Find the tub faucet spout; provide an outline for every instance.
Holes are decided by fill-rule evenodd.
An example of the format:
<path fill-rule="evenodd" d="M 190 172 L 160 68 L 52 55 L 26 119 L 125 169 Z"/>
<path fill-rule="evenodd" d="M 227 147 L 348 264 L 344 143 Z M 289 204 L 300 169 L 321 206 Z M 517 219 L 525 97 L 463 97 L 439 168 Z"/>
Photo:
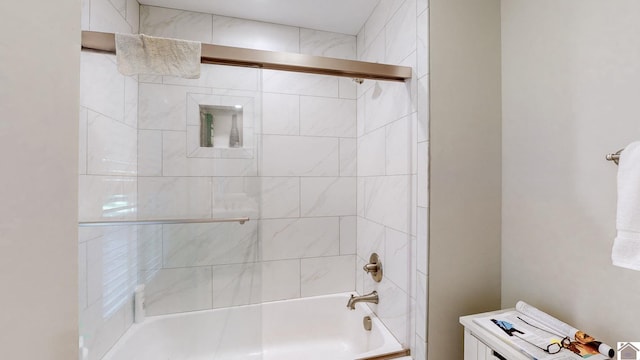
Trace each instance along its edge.
<path fill-rule="evenodd" d="M 355 304 L 359 302 L 367 302 L 371 303 L 378 304 L 379 300 L 379 299 L 377 291 L 372 291 L 371 293 L 364 295 L 360 296 L 356 296 L 352 295 L 351 296 L 348 302 L 347 307 L 351 310 L 355 310 Z"/>

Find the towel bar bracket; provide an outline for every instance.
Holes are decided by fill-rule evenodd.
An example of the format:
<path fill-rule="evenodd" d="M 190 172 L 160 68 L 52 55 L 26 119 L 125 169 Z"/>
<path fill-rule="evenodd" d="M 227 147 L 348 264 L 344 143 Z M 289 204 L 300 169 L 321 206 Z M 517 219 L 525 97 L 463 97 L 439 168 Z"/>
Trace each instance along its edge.
<path fill-rule="evenodd" d="M 620 155 L 624 149 L 621 149 L 616 152 L 612 154 L 607 154 L 605 158 L 609 161 L 613 161 L 617 166 L 619 163 L 619 161 Z"/>

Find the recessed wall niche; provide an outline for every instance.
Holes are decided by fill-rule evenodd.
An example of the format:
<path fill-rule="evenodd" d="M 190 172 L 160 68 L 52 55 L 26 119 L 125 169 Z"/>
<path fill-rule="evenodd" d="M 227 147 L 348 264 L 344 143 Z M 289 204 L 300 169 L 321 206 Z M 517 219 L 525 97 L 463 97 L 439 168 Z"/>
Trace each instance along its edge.
<path fill-rule="evenodd" d="M 187 98 L 187 156 L 199 158 L 245 159 L 254 158 L 256 146 L 256 120 L 258 116 L 256 104 L 260 97 L 252 92 L 237 91 L 238 96 L 234 96 L 235 92 L 227 90 L 224 94 L 208 94 L 188 93 Z"/>
<path fill-rule="evenodd" d="M 200 147 L 227 148 L 243 148 L 243 105 L 224 106 L 200 105 Z"/>

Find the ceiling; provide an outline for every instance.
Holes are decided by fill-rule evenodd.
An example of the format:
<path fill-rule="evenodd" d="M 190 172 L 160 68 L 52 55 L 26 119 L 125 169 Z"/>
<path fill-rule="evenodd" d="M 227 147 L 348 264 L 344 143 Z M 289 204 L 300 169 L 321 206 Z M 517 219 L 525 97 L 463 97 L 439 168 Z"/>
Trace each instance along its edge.
<path fill-rule="evenodd" d="M 209 13 L 220 15 L 320 30 L 356 35 L 377 4 L 380 0 L 140 0 L 141 4 L 177 9 Z"/>

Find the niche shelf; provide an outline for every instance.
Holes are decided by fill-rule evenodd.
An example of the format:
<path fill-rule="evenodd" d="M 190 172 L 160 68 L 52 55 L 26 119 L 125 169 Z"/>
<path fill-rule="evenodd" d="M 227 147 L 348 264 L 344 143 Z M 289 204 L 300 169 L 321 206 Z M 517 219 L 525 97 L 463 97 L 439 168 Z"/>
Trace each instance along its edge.
<path fill-rule="evenodd" d="M 229 90 L 219 93 L 214 89 L 212 94 L 187 93 L 187 158 L 241 159 L 253 159 L 255 155 L 256 143 L 255 128 L 257 113 L 255 104 L 259 99 L 254 93 Z M 233 133 L 237 134 L 237 141 L 233 141 Z"/>
<path fill-rule="evenodd" d="M 200 147 L 205 147 L 221 149 L 233 149 L 242 148 L 244 135 L 243 126 L 243 108 L 241 105 L 231 106 L 207 105 L 199 104 L 200 126 Z"/>

